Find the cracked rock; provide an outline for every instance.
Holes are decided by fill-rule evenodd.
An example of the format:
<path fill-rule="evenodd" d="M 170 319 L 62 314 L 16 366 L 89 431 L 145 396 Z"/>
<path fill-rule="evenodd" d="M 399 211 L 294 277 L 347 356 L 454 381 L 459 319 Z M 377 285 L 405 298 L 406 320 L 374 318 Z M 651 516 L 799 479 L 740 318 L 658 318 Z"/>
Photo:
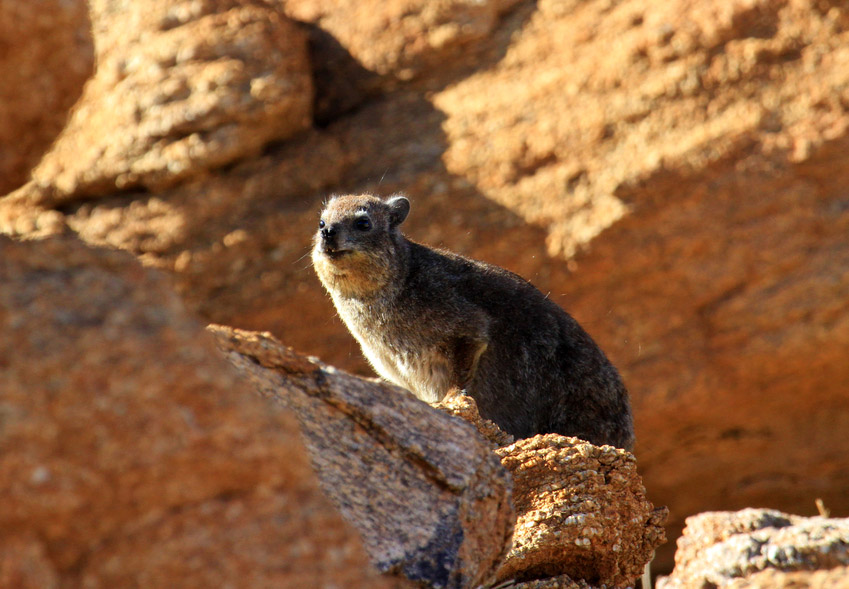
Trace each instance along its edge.
<path fill-rule="evenodd" d="M 509 546 L 514 521 L 510 478 L 498 458 L 467 423 L 438 412 L 399 387 L 356 377 L 296 353 L 269 335 L 214 326 L 210 328 L 227 357 L 254 385 L 257 391 L 293 411 L 299 419 L 311 460 L 325 492 L 361 535 L 374 565 L 381 571 L 398 575 L 429 587 L 474 587 L 491 581 Z"/>
<path fill-rule="evenodd" d="M 849 566 L 849 519 L 793 516 L 773 510 L 759 509 L 745 509 L 738 512 L 709 512 L 690 517 L 678 545 L 673 573 L 658 584 L 659 589 L 674 589 L 705 586 L 722 587 L 746 587 L 750 577 L 752 586 L 771 586 L 764 581 L 772 578 L 778 586 L 785 584 L 792 586 L 789 580 L 780 582 L 781 574 L 796 571 L 826 570 Z M 842 583 L 848 582 L 844 572 Z"/>

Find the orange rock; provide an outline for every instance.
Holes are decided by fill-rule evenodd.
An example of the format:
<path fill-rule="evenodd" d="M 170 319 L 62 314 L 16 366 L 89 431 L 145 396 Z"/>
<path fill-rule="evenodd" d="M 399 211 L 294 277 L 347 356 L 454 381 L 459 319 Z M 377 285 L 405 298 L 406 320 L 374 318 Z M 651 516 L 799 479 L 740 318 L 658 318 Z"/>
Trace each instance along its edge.
<path fill-rule="evenodd" d="M 629 452 L 610 446 L 598 447 L 579 439 L 552 434 L 540 435 L 513 443 L 512 438 L 490 421 L 481 419 L 473 398 L 457 394 L 434 406 L 472 423 L 483 437 L 495 446 L 495 452 L 513 477 L 513 501 L 517 517 L 511 548 L 497 574 L 497 580 L 524 589 L 540 589 L 560 587 L 572 589 L 595 586 L 633 586 L 653 557 L 655 549 L 666 541 L 663 526 L 669 510 L 655 507 L 648 501 L 633 456 Z"/>
<path fill-rule="evenodd" d="M 598 447 L 578 439 L 550 434 L 519 441 L 496 451 L 514 478 L 513 498 L 518 517 L 511 550 L 498 574 L 498 579 L 536 579 L 566 574 L 571 579 L 607 586 L 633 586 L 654 554 L 654 550 L 666 541 L 663 526 L 667 513 L 665 508 L 656 508 L 648 501 L 632 455 L 626 451 L 609 446 Z"/>
<path fill-rule="evenodd" d="M 844 385 L 849 379 L 844 350 L 849 348 L 849 257 L 847 253 L 849 118 L 847 47 L 849 43 L 849 9 L 844 3 L 815 0 L 553 1 L 469 4 L 439 3 L 430 14 L 426 3 L 339 3 L 299 0 L 282 9 L 335 35 L 335 49 L 354 77 L 323 75 L 323 93 L 342 104 L 323 115 L 321 126 L 256 155 L 249 149 L 236 153 L 225 170 L 198 166 L 196 176 L 154 193 L 127 191 L 107 199 L 87 199 L 84 190 L 53 211 L 21 211 L 21 202 L 0 201 L 0 229 L 25 235 L 53 232 L 66 223 L 89 242 L 123 248 L 172 273 L 185 300 L 207 320 L 272 332 L 295 348 L 365 375 L 369 370 L 302 257 L 326 192 L 406 191 L 420 213 L 409 227 L 411 237 L 507 267 L 527 277 L 579 320 L 619 368 L 632 394 L 641 474 L 653 502 L 670 506 L 669 536 L 679 535 L 685 516 L 710 509 L 765 505 L 787 511 L 814 513 L 812 499 L 819 496 L 838 514 L 849 514 L 849 475 L 843 466 L 849 450 L 849 404 Z M 444 52 L 429 44 L 430 25 L 458 25 L 458 36 L 442 34 Z M 371 95 L 356 80 L 371 68 L 384 74 Z M 130 126 L 110 143 L 131 145 L 138 130 Z M 659 551 L 660 569 L 673 566 L 669 544 Z"/>
<path fill-rule="evenodd" d="M 3 46 L 0 52 L 0 152 L 0 196 L 25 183 L 29 173 L 65 125 L 69 110 L 80 95 L 84 84 L 93 71 L 94 55 L 86 0 L 53 0 L 36 3 L 25 0 L 6 0 L 0 6 L 0 36 Z"/>
<path fill-rule="evenodd" d="M 393 586 L 367 567 L 359 538 L 320 493 L 292 417 L 257 398 L 213 347 L 212 341 L 171 290 L 171 282 L 161 274 L 146 270 L 125 253 L 90 249 L 75 238 L 66 236 L 17 243 L 0 236 L 0 420 L 0 581 L 3 586 L 75 587 L 322 586 L 358 587 Z"/>
<path fill-rule="evenodd" d="M 672 589 L 709 586 L 718 587 L 790 587 L 845 586 L 847 581 L 846 569 L 849 564 L 849 519 L 814 517 L 808 518 L 790 515 L 773 510 L 747 509 L 737 512 L 708 512 L 688 518 L 684 533 L 678 541 L 675 569 L 670 576 L 659 580 L 658 589 Z M 805 574 L 789 574 L 802 570 Z"/>
<path fill-rule="evenodd" d="M 296 0 L 275 0 L 283 6 L 286 13 L 298 20 L 314 23 L 337 39 L 367 69 L 385 76 L 395 83 L 405 81 L 424 76 L 440 76 L 440 69 L 450 68 L 453 61 L 464 61 L 464 54 L 483 42 L 497 27 L 499 16 L 517 4 L 520 0 Z"/>
<path fill-rule="evenodd" d="M 849 567 L 843 566 L 826 570 L 785 572 L 774 569 L 767 569 L 753 574 L 741 579 L 734 579 L 726 587 L 730 589 L 849 589 Z"/>
<path fill-rule="evenodd" d="M 155 0 L 129 4 L 105 0 L 96 0 L 91 5 L 98 68 L 61 136 L 33 173 L 33 183 L 22 192 L 35 202 L 55 204 L 74 198 L 98 196 L 139 187 L 157 190 L 247 156 L 256 155 L 270 141 L 285 139 L 309 127 L 311 122 L 312 90 L 305 33 L 263 1 L 218 0 L 210 2 Z"/>
<path fill-rule="evenodd" d="M 432 587 L 476 587 L 491 582 L 509 546 L 515 518 L 512 507 L 510 477 L 488 446 L 467 424 L 434 410 L 402 389 L 383 383 L 364 380 L 300 355 L 267 335 L 216 326 L 210 328 L 227 357 L 254 385 L 257 391 L 293 411 L 300 422 L 312 462 L 324 490 L 347 520 L 358 530 L 377 569 Z"/>

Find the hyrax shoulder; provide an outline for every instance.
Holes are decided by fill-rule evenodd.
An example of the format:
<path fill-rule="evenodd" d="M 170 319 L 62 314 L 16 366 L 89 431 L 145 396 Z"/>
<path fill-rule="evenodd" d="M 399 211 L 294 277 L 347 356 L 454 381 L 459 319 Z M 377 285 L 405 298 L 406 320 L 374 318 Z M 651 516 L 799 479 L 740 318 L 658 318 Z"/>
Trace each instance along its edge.
<path fill-rule="evenodd" d="M 413 392 L 418 397 L 429 402 L 441 401 L 450 391 L 461 390 L 475 398 L 482 416 L 518 438 L 551 432 L 580 437 L 596 444 L 610 444 L 630 450 L 634 439 L 629 397 L 616 370 L 579 323 L 524 279 L 502 268 L 415 243 L 405 238 L 398 229 L 410 211 L 409 201 L 401 195 L 384 200 L 368 195 L 350 195 L 331 198 L 322 213 L 312 252 L 313 265 L 342 318 L 376 371 L 384 378 Z"/>

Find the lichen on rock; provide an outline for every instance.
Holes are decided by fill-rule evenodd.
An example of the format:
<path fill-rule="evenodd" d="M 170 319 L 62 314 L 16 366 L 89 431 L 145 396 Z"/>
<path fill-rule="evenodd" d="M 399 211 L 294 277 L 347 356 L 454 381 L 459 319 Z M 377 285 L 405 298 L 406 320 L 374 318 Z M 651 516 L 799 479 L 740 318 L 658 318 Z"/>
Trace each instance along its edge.
<path fill-rule="evenodd" d="M 849 518 L 804 517 L 791 515 L 774 510 L 749 508 L 736 512 L 706 512 L 687 518 L 684 534 L 679 538 L 673 573 L 658 583 L 658 589 L 682 589 L 688 587 L 746 587 L 750 576 L 752 586 L 763 585 L 768 578 L 778 583 L 782 572 L 828 570 L 849 566 Z M 846 576 L 835 575 L 833 579 L 842 578 L 844 583 L 849 584 Z"/>

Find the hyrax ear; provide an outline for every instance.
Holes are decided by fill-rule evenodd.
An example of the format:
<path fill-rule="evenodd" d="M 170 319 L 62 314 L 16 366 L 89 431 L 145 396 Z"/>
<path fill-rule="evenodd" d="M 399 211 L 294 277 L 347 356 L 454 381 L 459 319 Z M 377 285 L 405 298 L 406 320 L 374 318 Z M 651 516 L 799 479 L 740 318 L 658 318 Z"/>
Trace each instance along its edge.
<path fill-rule="evenodd" d="M 397 195 L 389 198 L 386 203 L 389 209 L 389 219 L 390 227 L 395 227 L 401 224 L 406 218 L 410 210 L 410 203 L 408 199 L 401 195 Z"/>

